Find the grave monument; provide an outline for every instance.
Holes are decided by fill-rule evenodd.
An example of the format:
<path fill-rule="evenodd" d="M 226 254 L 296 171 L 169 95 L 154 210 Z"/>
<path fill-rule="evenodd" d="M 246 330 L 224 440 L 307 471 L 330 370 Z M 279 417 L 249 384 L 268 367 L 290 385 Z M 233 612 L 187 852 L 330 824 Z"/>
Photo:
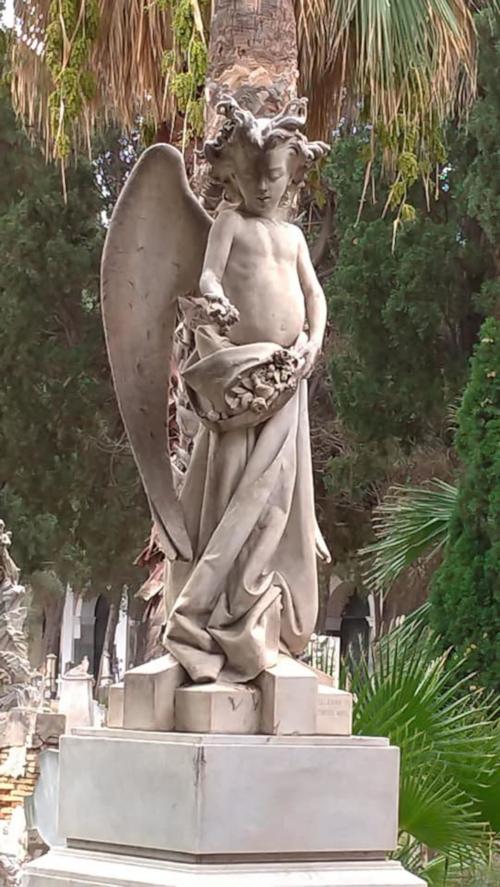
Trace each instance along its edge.
<path fill-rule="evenodd" d="M 307 380 L 322 345 L 327 309 L 302 232 L 288 220 L 294 196 L 310 165 L 329 150 L 323 142 L 309 142 L 303 134 L 307 103 L 295 100 L 274 118 L 257 119 L 229 97 L 217 109 L 225 119 L 217 137 L 205 144 L 204 157 L 224 191 L 224 202 L 213 222 L 190 191 L 181 155 L 171 146 L 157 144 L 143 153 L 118 200 L 108 233 L 102 267 L 103 312 L 109 356 L 121 412 L 166 558 L 165 586 L 168 617 L 164 656 L 126 673 L 123 686 L 111 687 L 107 729 L 77 729 L 61 741 L 59 828 L 66 844 L 26 868 L 24 887 L 81 887 L 85 885 L 199 887 L 409 887 L 423 883 L 386 856 L 396 847 L 399 751 L 382 738 L 351 737 L 351 696 L 335 688 L 330 678 L 298 661 L 315 626 L 317 602 L 316 558 L 327 554 L 315 518 L 307 404 Z M 176 397 L 179 432 L 175 448 L 166 439 L 166 395 Z"/>

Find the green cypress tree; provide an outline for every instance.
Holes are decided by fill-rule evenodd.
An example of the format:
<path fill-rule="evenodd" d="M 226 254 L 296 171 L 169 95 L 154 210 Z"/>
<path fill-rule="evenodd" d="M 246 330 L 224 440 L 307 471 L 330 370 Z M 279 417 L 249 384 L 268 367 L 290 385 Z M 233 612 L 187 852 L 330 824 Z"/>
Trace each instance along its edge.
<path fill-rule="evenodd" d="M 7 41 L 0 27 L 0 514 L 14 532 L 14 558 L 22 565 L 25 578 L 38 571 L 53 570 L 61 580 L 82 589 L 90 582 L 96 590 L 116 589 L 119 594 L 123 585 L 140 581 L 141 574 L 132 562 L 149 532 L 148 510 L 132 456 L 125 440 L 113 390 L 105 350 L 98 296 L 99 263 L 104 235 L 102 219 L 128 165 L 119 161 L 127 146 L 108 131 L 93 165 L 83 157 L 68 176 L 67 202 L 63 198 L 59 170 L 46 163 L 38 147 L 32 146 L 13 113 L 8 84 L 1 76 Z"/>
<path fill-rule="evenodd" d="M 456 444 L 464 467 L 459 486 L 459 495 L 452 519 L 450 540 L 441 566 L 435 575 L 431 597 L 431 618 L 444 643 L 453 647 L 460 653 L 469 652 L 468 668 L 478 673 L 478 681 L 485 686 L 500 688 L 500 321 L 490 317 L 483 325 L 473 361 L 470 381 L 466 389 L 459 417 L 459 427 Z"/>

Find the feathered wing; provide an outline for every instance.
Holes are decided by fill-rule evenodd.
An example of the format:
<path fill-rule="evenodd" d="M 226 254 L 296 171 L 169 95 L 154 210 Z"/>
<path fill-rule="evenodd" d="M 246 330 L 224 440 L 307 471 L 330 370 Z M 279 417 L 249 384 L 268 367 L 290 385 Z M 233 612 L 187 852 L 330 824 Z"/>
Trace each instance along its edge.
<path fill-rule="evenodd" d="M 115 206 L 104 248 L 102 263 L 102 309 L 108 351 L 117 398 L 126 430 L 166 555 L 190 560 L 192 551 L 181 507 L 175 493 L 167 442 L 167 410 L 171 363 L 178 297 L 197 290 L 211 221 L 192 193 L 187 179 L 182 155 L 171 146 L 158 143 L 144 152 L 132 172 Z"/>

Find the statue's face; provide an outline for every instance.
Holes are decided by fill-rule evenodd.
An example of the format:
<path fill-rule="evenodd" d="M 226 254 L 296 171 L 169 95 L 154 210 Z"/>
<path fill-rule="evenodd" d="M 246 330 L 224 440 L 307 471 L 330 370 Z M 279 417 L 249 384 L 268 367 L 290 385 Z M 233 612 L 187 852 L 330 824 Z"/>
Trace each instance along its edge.
<path fill-rule="evenodd" d="M 260 153 L 256 157 L 249 159 L 242 170 L 238 170 L 235 175 L 238 188 L 243 198 L 243 203 L 248 212 L 258 216 L 271 216 L 275 214 L 287 190 L 290 180 L 290 175 L 288 159 L 290 153 L 284 148 L 276 148 L 269 151 Z"/>

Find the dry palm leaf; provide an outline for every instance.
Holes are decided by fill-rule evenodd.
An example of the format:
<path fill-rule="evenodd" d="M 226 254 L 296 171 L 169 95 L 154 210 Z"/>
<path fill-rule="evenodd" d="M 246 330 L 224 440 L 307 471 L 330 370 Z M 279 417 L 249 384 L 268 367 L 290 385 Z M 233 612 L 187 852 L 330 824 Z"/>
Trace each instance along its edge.
<path fill-rule="evenodd" d="M 452 112 L 466 109 L 476 91 L 476 34 L 472 13 L 466 0 L 295 0 L 299 52 L 300 90 L 310 98 L 309 120 L 313 135 L 324 137 L 342 116 L 362 115 L 367 121 L 386 127 L 415 125 L 423 139 L 437 123 Z M 85 106 L 74 127 L 74 139 L 78 143 L 103 122 L 114 119 L 125 130 L 134 125 L 138 116 L 150 119 L 157 125 L 171 116 L 175 102 L 168 89 L 168 79 L 162 72 L 162 59 L 173 43 L 168 4 L 152 0 L 98 0 L 100 18 L 97 39 L 93 45 L 89 65 L 96 77 L 95 96 Z M 30 127 L 37 127 L 48 141 L 50 137 L 48 97 L 54 86 L 44 58 L 45 33 L 49 16 L 50 0 L 15 0 L 18 38 L 13 49 L 12 86 L 15 106 Z M 203 27 L 200 5 L 194 0 L 192 12 L 197 30 Z M 175 0 L 169 5 L 175 15 Z"/>
<path fill-rule="evenodd" d="M 301 87 L 311 98 L 310 123 L 318 132 L 337 122 L 342 113 L 349 114 L 362 108 L 366 119 L 390 126 L 399 114 L 418 123 L 431 112 L 442 120 L 453 108 L 465 109 L 476 91 L 476 34 L 473 17 L 465 0 L 333 0 L 296 0 L 298 26 Z"/>
<path fill-rule="evenodd" d="M 95 97 L 87 102 L 74 128 L 74 140 L 77 146 L 88 141 L 89 135 L 103 124 L 113 121 L 125 130 L 130 130 L 140 117 L 159 122 L 171 116 L 173 101 L 166 88 L 166 79 L 162 71 L 163 53 L 172 46 L 172 36 L 168 12 L 148 0 L 99 0 L 99 20 L 98 37 L 93 45 L 89 65 L 96 79 Z M 51 0 L 15 0 L 16 29 L 19 37 L 13 44 L 12 85 L 14 105 L 29 127 L 36 127 L 48 144 L 51 138 L 49 99 L 54 83 L 45 59 L 44 50 Z"/>

